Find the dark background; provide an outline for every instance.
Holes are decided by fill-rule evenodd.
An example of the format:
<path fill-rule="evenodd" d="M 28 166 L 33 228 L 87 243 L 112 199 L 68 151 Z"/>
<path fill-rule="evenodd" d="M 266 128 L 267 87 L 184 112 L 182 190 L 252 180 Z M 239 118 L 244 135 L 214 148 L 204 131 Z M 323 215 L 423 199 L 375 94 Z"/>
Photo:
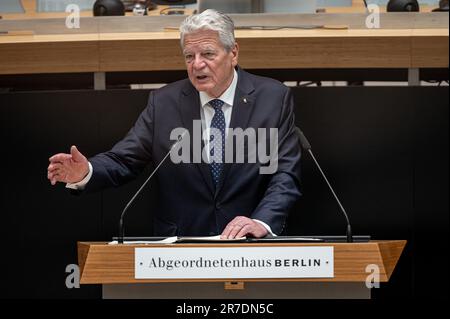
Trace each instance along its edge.
<path fill-rule="evenodd" d="M 448 87 L 305 87 L 293 89 L 296 102 L 296 121 L 310 141 L 317 157 L 350 216 L 355 235 L 369 234 L 375 239 L 407 239 L 408 243 L 389 283 L 382 283 L 381 288 L 372 290 L 376 299 L 407 298 L 448 298 L 448 242 L 449 236 L 448 179 Z M 1 221 L 3 238 L 0 272 L 2 276 L 0 298 L 101 298 L 101 286 L 83 286 L 79 289 L 66 289 L 66 265 L 77 263 L 76 241 L 106 241 L 117 235 L 117 223 L 122 208 L 144 180 L 146 175 L 123 187 L 85 196 L 73 196 L 61 185 L 52 187 L 46 178 L 49 157 L 58 152 L 68 152 L 71 144 L 77 145 L 80 151 L 89 156 L 108 149 L 126 133 L 146 104 L 148 90 L 114 90 L 100 91 L 85 90 L 79 91 L 0 93 L 0 113 L 2 145 Z M 309 156 L 306 152 L 303 156 L 302 198 L 290 214 L 287 235 L 344 235 L 346 222 Z M 152 235 L 152 205 L 155 185 L 150 185 L 129 211 L 127 217 L 127 235 Z"/>

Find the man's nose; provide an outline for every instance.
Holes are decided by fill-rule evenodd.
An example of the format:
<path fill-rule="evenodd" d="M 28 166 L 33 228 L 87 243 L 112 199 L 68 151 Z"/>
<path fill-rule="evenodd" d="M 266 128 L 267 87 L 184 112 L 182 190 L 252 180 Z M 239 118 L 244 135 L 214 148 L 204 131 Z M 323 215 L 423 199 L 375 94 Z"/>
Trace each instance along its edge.
<path fill-rule="evenodd" d="M 193 68 L 199 69 L 203 68 L 205 66 L 205 62 L 203 58 L 203 57 L 200 56 L 202 55 L 196 55 L 194 61 L 193 66 L 195 67 Z"/>

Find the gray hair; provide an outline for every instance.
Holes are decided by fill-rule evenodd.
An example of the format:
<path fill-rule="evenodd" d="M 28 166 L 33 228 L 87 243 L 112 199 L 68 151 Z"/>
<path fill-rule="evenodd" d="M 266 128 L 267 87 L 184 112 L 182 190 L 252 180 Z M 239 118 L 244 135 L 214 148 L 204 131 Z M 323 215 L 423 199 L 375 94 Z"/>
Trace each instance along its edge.
<path fill-rule="evenodd" d="M 218 32 L 220 41 L 224 47 L 226 51 L 230 51 L 235 47 L 234 24 L 230 17 L 213 9 L 207 9 L 201 13 L 189 16 L 181 23 L 180 28 L 181 47 L 184 48 L 184 38 L 186 34 L 194 33 L 203 30 L 212 30 Z"/>

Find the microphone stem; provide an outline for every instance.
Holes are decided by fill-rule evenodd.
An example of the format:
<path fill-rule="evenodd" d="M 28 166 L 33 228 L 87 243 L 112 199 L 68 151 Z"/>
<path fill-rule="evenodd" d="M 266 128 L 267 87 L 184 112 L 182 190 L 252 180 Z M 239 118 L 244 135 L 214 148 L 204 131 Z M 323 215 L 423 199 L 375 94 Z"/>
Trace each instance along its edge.
<path fill-rule="evenodd" d="M 321 168 L 320 164 L 319 164 L 310 148 L 308 151 L 326 182 L 333 195 L 337 202 L 346 219 L 347 225 L 347 242 L 352 242 L 352 235 L 350 223 L 348 216 L 343 206 L 334 191 L 326 176 Z"/>
<path fill-rule="evenodd" d="M 130 200 L 122 211 L 119 223 L 119 237 L 118 242 L 119 244 L 123 244 L 124 236 L 124 216 L 126 212 L 135 199 L 140 193 L 150 180 L 153 176 L 158 170 L 160 166 L 164 163 L 166 159 L 170 154 L 176 143 L 170 148 L 170 149 L 151 174 L 135 194 Z M 183 137 L 179 138 L 177 142 L 181 140 L 181 139 Z M 184 132 L 183 134 L 182 136 L 184 136 Z"/>

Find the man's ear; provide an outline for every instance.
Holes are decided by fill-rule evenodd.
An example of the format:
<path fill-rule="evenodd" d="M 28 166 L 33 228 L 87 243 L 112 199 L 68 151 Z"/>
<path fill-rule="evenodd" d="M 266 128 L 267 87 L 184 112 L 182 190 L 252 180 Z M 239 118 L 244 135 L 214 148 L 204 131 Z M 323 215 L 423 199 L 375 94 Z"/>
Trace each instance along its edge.
<path fill-rule="evenodd" d="M 234 48 L 231 51 L 232 56 L 233 54 L 232 60 L 232 64 L 234 68 L 238 63 L 239 46 L 238 45 L 236 41 Z"/>

